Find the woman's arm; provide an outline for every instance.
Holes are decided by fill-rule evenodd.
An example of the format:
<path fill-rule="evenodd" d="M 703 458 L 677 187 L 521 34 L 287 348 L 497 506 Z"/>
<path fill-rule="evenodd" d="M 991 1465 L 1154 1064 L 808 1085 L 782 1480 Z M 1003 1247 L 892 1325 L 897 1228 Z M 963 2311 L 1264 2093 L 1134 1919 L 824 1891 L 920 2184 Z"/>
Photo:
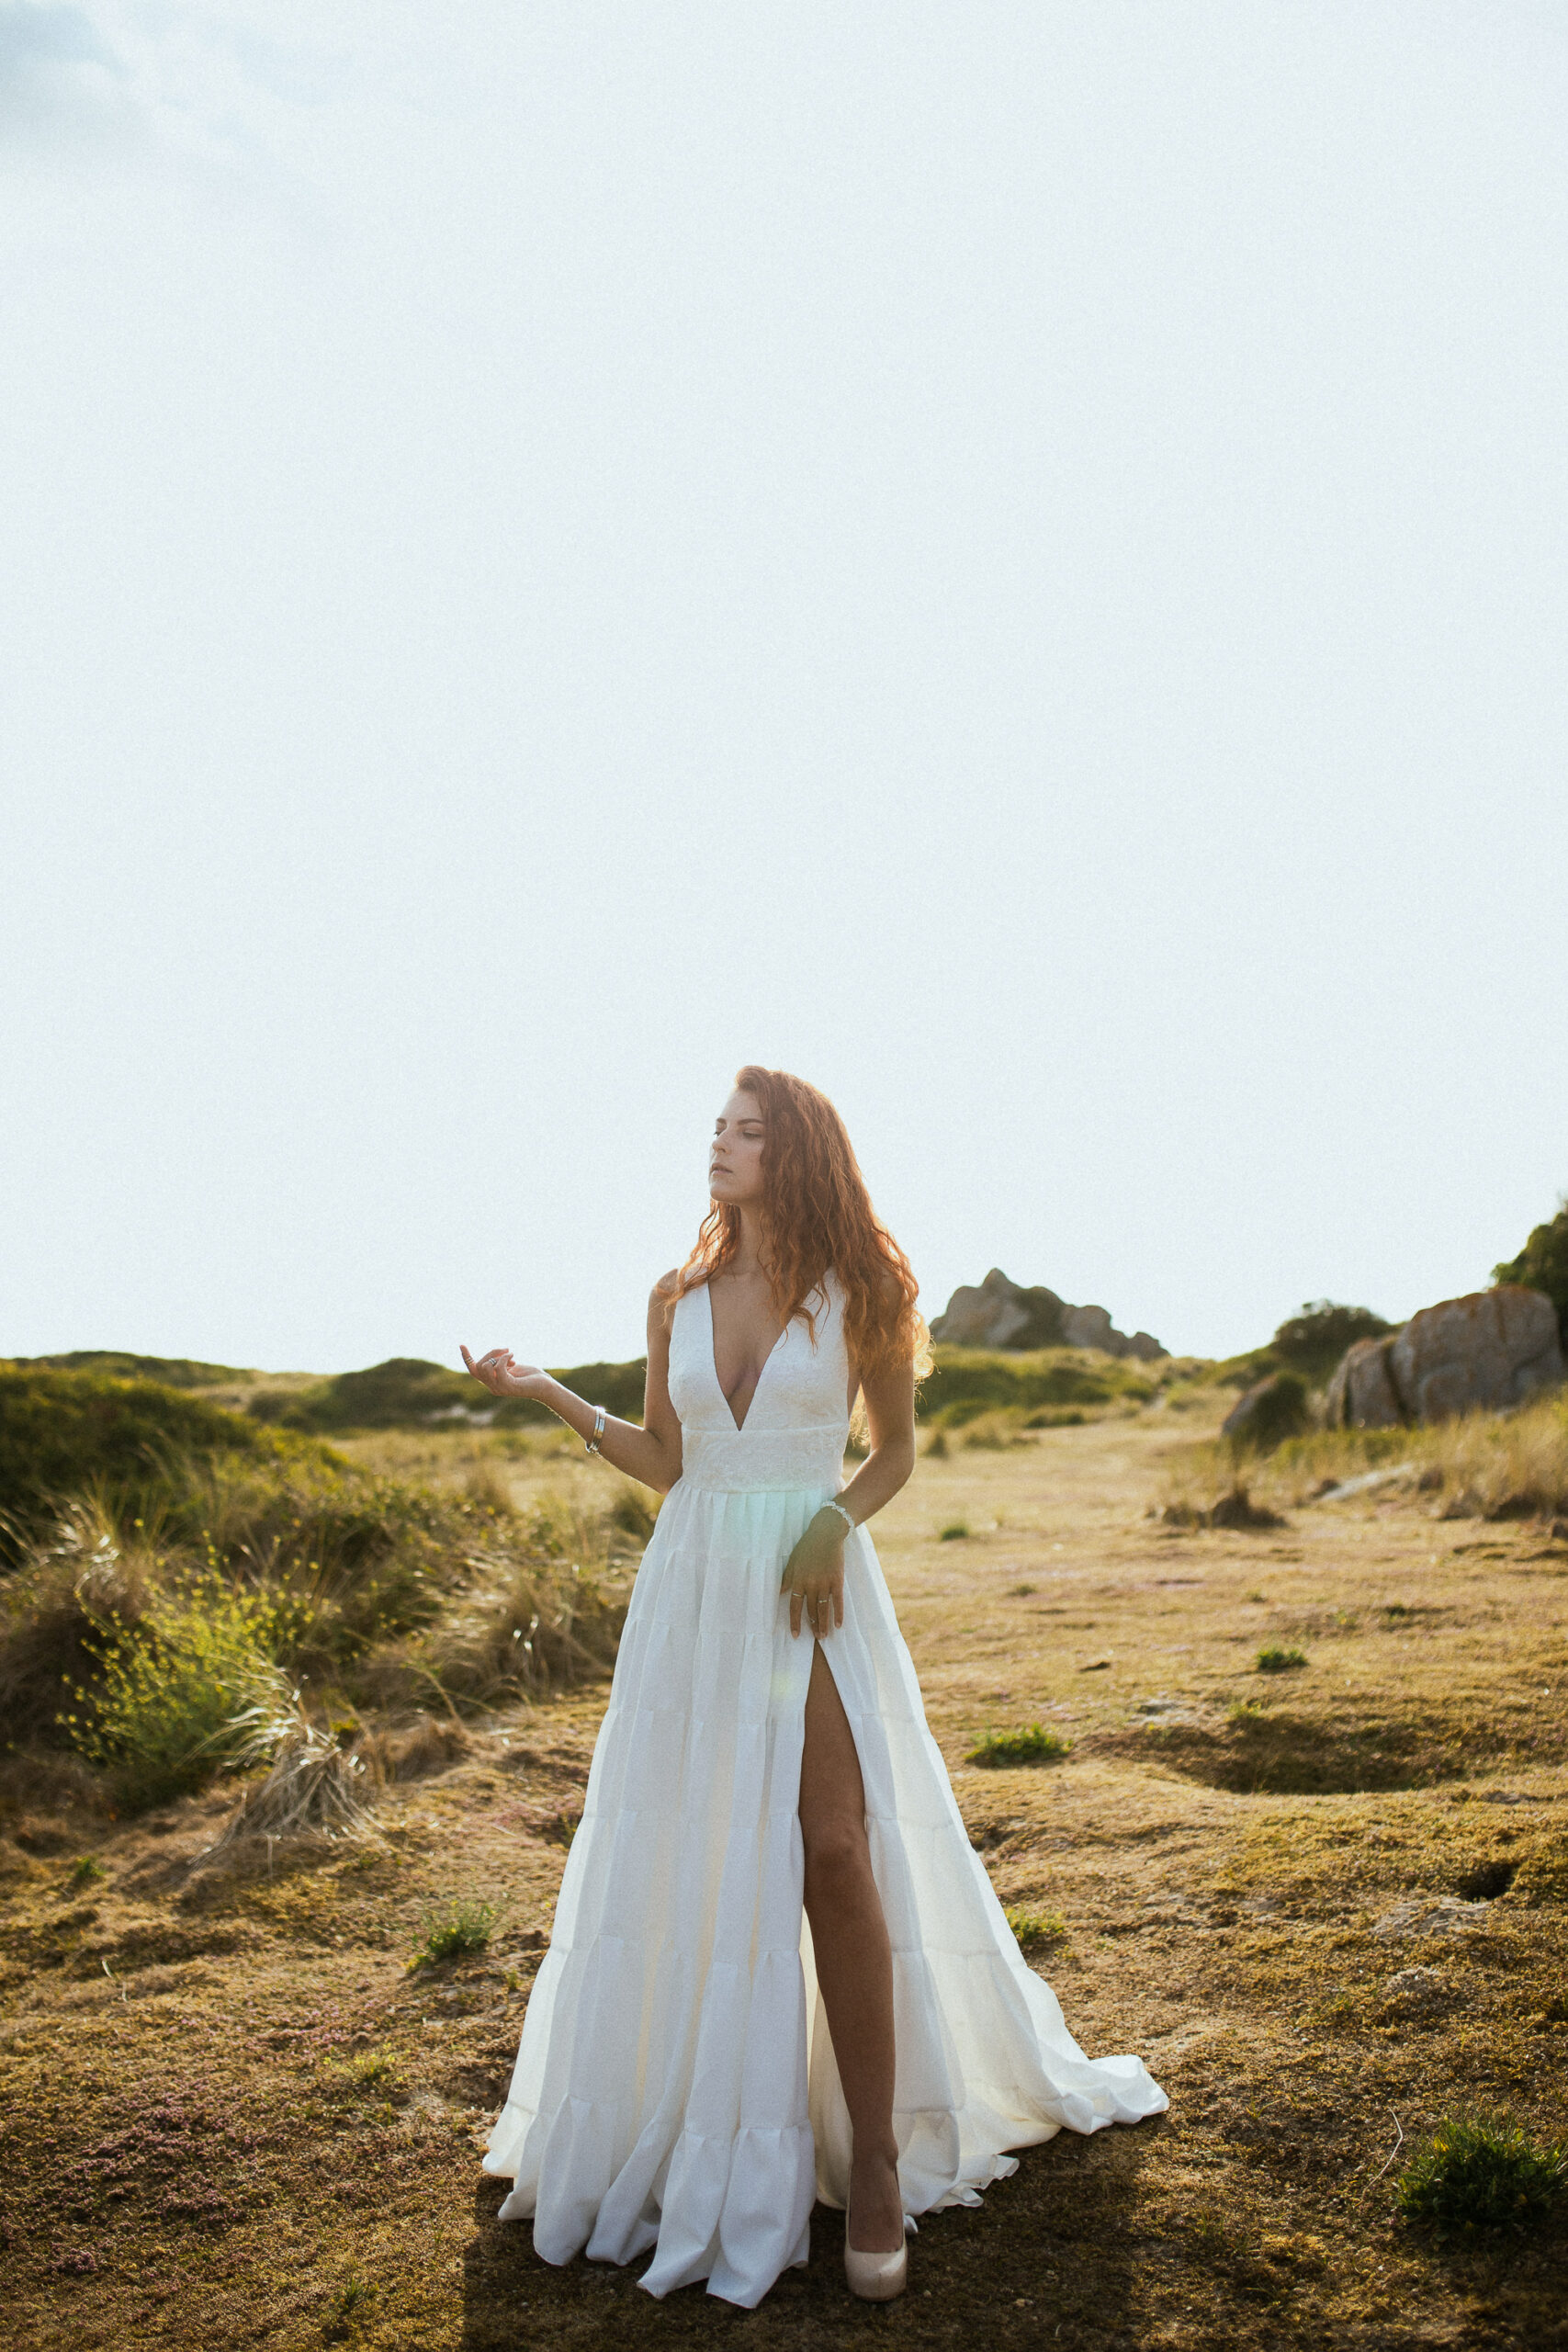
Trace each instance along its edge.
<path fill-rule="evenodd" d="M 669 1333 L 665 1318 L 666 1299 L 657 1286 L 649 1297 L 644 1425 L 606 1416 L 599 1446 L 602 1457 L 622 1471 L 660 1492 L 667 1491 L 682 1475 L 681 1425 L 670 1399 L 668 1385 Z M 592 1436 L 597 1409 L 554 1379 L 540 1367 L 517 1363 L 508 1350 L 497 1348 L 476 1361 L 465 1346 L 460 1350 L 468 1371 L 498 1398 L 526 1397 L 542 1403 L 586 1442 Z"/>
<path fill-rule="evenodd" d="M 836 1499 L 858 1526 L 880 1509 L 908 1482 L 915 1463 L 914 1391 L 913 1365 L 908 1363 L 862 1381 L 872 1444 L 866 1458 Z M 843 1549 L 848 1531 L 839 1511 L 825 1506 L 814 1517 L 790 1555 L 782 1582 L 790 1594 L 791 1634 L 799 1634 L 804 1613 L 807 1628 L 820 1638 L 843 1621 Z"/>

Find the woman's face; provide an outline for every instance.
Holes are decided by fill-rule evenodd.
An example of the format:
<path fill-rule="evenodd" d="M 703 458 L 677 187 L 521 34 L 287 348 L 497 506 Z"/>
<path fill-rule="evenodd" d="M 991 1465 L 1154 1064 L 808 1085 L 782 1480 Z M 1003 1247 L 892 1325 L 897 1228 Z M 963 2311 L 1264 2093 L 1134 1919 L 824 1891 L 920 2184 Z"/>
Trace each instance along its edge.
<path fill-rule="evenodd" d="M 710 1149 L 709 1182 L 713 1200 L 733 1206 L 760 1203 L 763 1193 L 762 1158 L 766 1129 L 757 1100 L 748 1092 L 733 1092 L 717 1119 Z"/>

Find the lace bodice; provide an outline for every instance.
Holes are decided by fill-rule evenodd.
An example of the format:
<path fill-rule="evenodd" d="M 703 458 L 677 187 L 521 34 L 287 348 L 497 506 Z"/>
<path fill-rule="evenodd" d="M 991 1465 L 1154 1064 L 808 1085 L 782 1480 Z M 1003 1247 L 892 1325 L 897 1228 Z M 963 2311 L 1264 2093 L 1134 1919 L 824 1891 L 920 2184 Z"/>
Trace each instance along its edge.
<path fill-rule="evenodd" d="M 839 1487 L 849 1425 L 848 1396 L 849 1363 L 843 1331 L 841 1292 L 832 1273 L 810 1302 L 817 1329 L 814 1340 L 803 1314 L 795 1317 L 782 1333 L 761 1372 L 743 1427 L 739 1429 L 719 1381 L 714 1357 L 711 1299 L 705 1283 L 684 1294 L 677 1304 L 671 1326 L 669 1380 L 671 1401 L 682 1426 L 682 1482 L 715 1491 L 821 1489 L 832 1494 Z"/>

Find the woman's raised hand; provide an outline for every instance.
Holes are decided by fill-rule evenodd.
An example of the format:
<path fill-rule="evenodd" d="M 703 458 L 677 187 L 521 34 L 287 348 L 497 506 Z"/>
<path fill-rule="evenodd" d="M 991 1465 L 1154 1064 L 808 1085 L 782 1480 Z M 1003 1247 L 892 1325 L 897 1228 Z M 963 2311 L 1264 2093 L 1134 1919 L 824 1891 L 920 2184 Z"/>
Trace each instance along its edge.
<path fill-rule="evenodd" d="M 503 1348 L 492 1349 L 476 1361 L 463 1345 L 460 1351 L 468 1372 L 494 1395 L 502 1398 L 536 1396 L 541 1385 L 548 1376 L 539 1366 L 517 1363 L 509 1351 Z"/>

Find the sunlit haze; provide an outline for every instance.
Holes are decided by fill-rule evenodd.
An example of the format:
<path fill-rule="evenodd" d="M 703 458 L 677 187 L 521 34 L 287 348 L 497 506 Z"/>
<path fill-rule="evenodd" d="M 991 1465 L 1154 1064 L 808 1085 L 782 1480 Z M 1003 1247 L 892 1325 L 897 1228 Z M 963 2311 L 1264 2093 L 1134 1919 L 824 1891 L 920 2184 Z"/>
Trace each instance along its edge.
<path fill-rule="evenodd" d="M 1557 6 L 1423 0 L 722 6 L 0 4 L 0 457 L 5 1061 L 0 1353 L 101 1347 L 319 1371 L 498 1344 L 554 1364 L 639 1352 L 648 1287 L 695 1233 L 711 1123 L 743 1060 L 794 1069 L 832 1094 L 932 1310 L 994 1263 L 1201 1354 L 1239 1350 L 1323 1294 L 1396 1315 L 1480 1283 L 1568 1188 L 1568 17 Z"/>

